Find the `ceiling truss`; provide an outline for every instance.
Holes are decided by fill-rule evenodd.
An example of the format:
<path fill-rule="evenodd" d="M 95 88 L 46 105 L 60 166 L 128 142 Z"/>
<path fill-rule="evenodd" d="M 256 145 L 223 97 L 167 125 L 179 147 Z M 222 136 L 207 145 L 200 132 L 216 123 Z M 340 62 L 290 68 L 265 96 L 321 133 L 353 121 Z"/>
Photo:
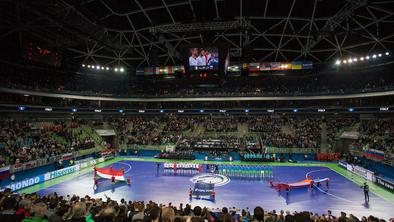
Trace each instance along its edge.
<path fill-rule="evenodd" d="M 321 13 L 322 1 L 312 0 L 310 10 L 302 17 L 298 11 L 302 0 L 286 0 L 288 7 L 279 14 L 272 13 L 273 0 L 260 0 L 260 11 L 256 13 L 249 13 L 246 1 L 239 0 L 232 18 L 226 17 L 226 7 L 227 1 L 219 0 L 212 1 L 213 20 L 205 22 L 199 21 L 200 8 L 198 0 L 166 0 L 156 1 L 154 5 L 146 5 L 146 1 L 131 0 L 132 7 L 128 10 L 114 5 L 114 1 L 100 0 L 69 1 L 63 0 L 52 0 L 44 3 L 38 0 L 24 1 L 8 0 L 2 3 L 14 8 L 16 12 L 2 12 L 2 20 L 0 24 L 0 40 L 18 33 L 27 33 L 51 46 L 69 52 L 76 63 L 89 63 L 123 65 L 131 67 L 150 66 L 152 55 L 157 56 L 159 65 L 174 65 L 182 62 L 182 56 L 179 52 L 180 48 L 192 43 L 226 43 L 233 56 L 242 58 L 242 51 L 247 46 L 253 50 L 253 61 L 277 61 L 310 60 L 319 63 L 329 62 L 339 57 L 377 51 L 393 51 L 394 41 L 394 33 L 391 28 L 394 23 L 394 0 L 377 1 L 359 0 L 346 0 L 336 12 L 326 16 Z M 189 17 L 182 21 L 180 12 L 184 11 Z M 91 5 L 101 9 L 90 10 Z M 210 35 L 210 39 L 205 36 Z"/>

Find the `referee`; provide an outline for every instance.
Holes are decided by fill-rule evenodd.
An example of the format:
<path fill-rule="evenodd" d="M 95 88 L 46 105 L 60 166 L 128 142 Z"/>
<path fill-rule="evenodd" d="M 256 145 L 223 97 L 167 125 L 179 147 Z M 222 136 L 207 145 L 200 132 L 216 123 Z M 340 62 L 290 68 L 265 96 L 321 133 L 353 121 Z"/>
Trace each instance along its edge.
<path fill-rule="evenodd" d="M 364 185 L 360 187 L 363 188 L 365 198 L 365 202 L 368 203 L 369 203 L 369 187 L 367 183 L 368 182 L 364 182 Z"/>

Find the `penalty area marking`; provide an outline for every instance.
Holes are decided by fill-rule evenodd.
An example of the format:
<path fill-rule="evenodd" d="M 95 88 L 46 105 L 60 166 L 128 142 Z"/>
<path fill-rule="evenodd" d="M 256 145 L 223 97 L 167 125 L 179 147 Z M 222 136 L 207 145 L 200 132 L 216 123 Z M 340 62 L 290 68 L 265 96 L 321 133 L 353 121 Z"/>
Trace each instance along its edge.
<path fill-rule="evenodd" d="M 128 166 L 128 169 L 124 171 L 124 174 L 128 173 L 131 169 L 132 169 L 131 164 L 121 162 L 117 162 L 113 164 L 119 163 L 117 164 L 122 164 Z"/>

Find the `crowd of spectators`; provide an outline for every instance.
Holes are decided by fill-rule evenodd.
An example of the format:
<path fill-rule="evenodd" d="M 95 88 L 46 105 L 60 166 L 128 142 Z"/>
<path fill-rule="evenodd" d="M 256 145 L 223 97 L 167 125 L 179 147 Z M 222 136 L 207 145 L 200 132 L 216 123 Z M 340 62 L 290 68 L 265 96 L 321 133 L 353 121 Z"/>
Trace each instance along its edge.
<path fill-rule="evenodd" d="M 150 117 L 145 118 L 141 116 L 138 117 L 124 118 L 118 120 L 114 120 L 113 124 L 120 137 L 120 141 L 125 141 L 126 144 L 131 145 L 161 145 L 170 143 L 173 144 L 177 143 L 180 138 L 185 134 L 190 135 L 200 123 L 204 127 L 207 132 L 228 132 L 237 130 L 237 118 L 223 118 L 217 119 L 208 117 L 208 118 L 193 116 L 195 117 L 187 117 L 181 116 L 169 115 L 167 116 L 158 117 L 148 118 Z M 198 138 L 192 138 L 193 141 Z"/>
<path fill-rule="evenodd" d="M 177 116 L 172 116 L 171 115 L 167 116 L 150 118 L 144 118 L 140 116 L 136 117 L 124 118 L 116 119 L 112 122 L 118 134 L 119 138 L 121 144 L 134 145 L 152 145 L 175 144 L 179 139 L 183 133 L 192 131 L 196 127 L 198 118 L 189 118 Z"/>
<path fill-rule="evenodd" d="M 261 132 L 262 145 L 272 147 L 299 148 L 316 148 L 320 147 L 321 135 L 320 124 L 320 120 L 317 118 L 306 116 L 299 117 L 275 116 L 266 116 L 264 117 L 260 117 L 255 120 L 252 119 L 248 120 L 249 124 L 249 130 L 255 132 Z"/>
<path fill-rule="evenodd" d="M 132 118 L 132 125 L 131 130 L 128 135 L 131 135 L 132 141 L 136 144 L 144 145 L 147 144 L 155 144 L 159 139 L 158 137 L 159 133 L 158 128 L 159 130 L 160 121 L 158 118 L 148 119 L 140 117 L 136 117 L 138 118 Z"/>
<path fill-rule="evenodd" d="M 322 144 L 323 127 L 326 131 L 325 142 L 329 148 L 334 148 L 341 134 L 345 130 L 358 130 L 360 133 L 360 139 L 355 142 L 353 146 L 366 147 L 393 152 L 394 137 L 393 120 L 387 119 L 364 120 L 360 121 L 356 116 L 341 116 L 281 115 L 277 115 L 264 115 L 256 116 L 252 115 L 240 117 L 234 116 L 207 117 L 195 116 L 190 117 L 171 115 L 160 117 L 135 117 L 124 120 L 116 120 L 118 125 L 122 125 L 122 129 L 118 131 L 121 138 L 126 137 L 130 138 L 128 144 L 147 145 L 160 145 L 168 143 L 177 144 L 177 147 L 184 150 L 189 149 L 211 148 L 213 150 L 221 148 L 225 149 L 260 149 L 264 147 L 297 148 L 319 148 Z M 240 124 L 246 126 L 249 133 L 237 135 L 232 133 L 237 131 Z M 206 131 L 198 133 L 194 132 L 200 124 Z M 360 125 L 359 129 L 353 129 L 358 124 Z"/>
<path fill-rule="evenodd" d="M 388 119 L 380 118 L 378 119 L 366 119 L 361 121 L 359 128 L 360 136 L 358 140 L 353 144 L 354 147 L 363 148 L 370 148 L 378 150 L 384 151 L 388 154 L 389 153 L 394 153 L 394 119 Z"/>
<path fill-rule="evenodd" d="M 36 70 L 29 68 L 17 67 L 2 67 L 4 73 L 1 86 L 10 88 L 63 93 L 70 93 L 86 95 L 92 95 L 115 96 L 123 97 L 128 96 L 172 96 L 176 97 L 213 96 L 246 96 L 291 95 L 328 94 L 336 94 L 375 91 L 381 91 L 393 89 L 394 83 L 392 78 L 386 70 L 371 70 L 375 75 L 364 75 L 360 79 L 360 70 L 348 74 L 350 75 L 340 75 L 336 73 L 329 73 L 318 75 L 275 76 L 255 78 L 251 79 L 238 77 L 217 83 L 218 87 L 212 88 L 202 88 L 198 87 L 189 80 L 175 79 L 171 81 L 156 79 L 123 78 L 119 79 L 115 78 L 106 78 L 97 76 L 59 73 L 48 70 Z M 369 71 L 362 70 L 364 73 Z"/>
<path fill-rule="evenodd" d="M 280 210 L 265 211 L 262 207 L 257 206 L 252 211 L 248 209 L 238 209 L 235 207 L 227 207 L 211 209 L 206 207 L 192 206 L 188 204 L 184 205 L 174 206 L 170 203 L 166 204 L 161 204 L 151 201 L 147 202 L 139 201 L 126 201 L 124 198 L 119 201 L 113 200 L 107 196 L 106 199 L 98 198 L 94 198 L 87 195 L 82 197 L 75 195 L 61 196 L 55 193 L 44 196 L 40 196 L 35 193 L 31 194 L 13 194 L 7 189 L 0 193 L 0 221 L 5 222 L 104 222 L 199 222 L 287 222 L 384 222 L 385 220 L 373 216 L 363 217 L 359 218 L 351 214 L 347 215 L 344 211 L 338 215 L 333 215 L 329 209 L 326 214 L 317 214 L 309 211 L 297 212 L 293 212 Z"/>
<path fill-rule="evenodd" d="M 347 129 L 348 130 L 352 130 L 352 128 L 357 122 L 357 118 L 351 117 L 344 118 L 340 117 L 336 117 L 338 118 L 330 118 L 326 119 L 325 124 L 326 122 L 327 136 L 327 142 L 331 149 L 335 145 L 336 139 L 336 138 L 340 136 L 339 134 L 343 132 L 343 130 Z"/>
<path fill-rule="evenodd" d="M 353 117 L 331 117 L 325 118 L 310 116 L 291 116 L 293 117 L 285 116 L 266 115 L 268 116 L 260 116 L 256 118 L 251 118 L 247 119 L 249 131 L 261 133 L 261 137 L 263 145 L 276 147 L 299 148 L 317 148 L 321 146 L 321 142 L 322 124 L 326 122 L 325 127 L 327 131 L 327 142 L 330 147 L 334 146 L 337 138 L 339 137 L 338 133 L 342 132 L 343 129 L 352 127 L 357 121 L 357 119 Z"/>
<path fill-rule="evenodd" d="M 277 118 L 270 115 L 265 115 L 254 118 L 249 118 L 245 121 L 248 123 L 249 131 L 254 132 L 267 132 L 280 131 L 283 124 L 283 120 L 281 118 Z"/>
<path fill-rule="evenodd" d="M 119 143 L 119 144 L 123 144 L 128 142 L 128 135 L 130 131 L 129 129 L 130 127 L 131 122 L 130 118 L 112 118 L 108 120 L 108 121 L 116 132 Z"/>
<path fill-rule="evenodd" d="M 121 120 L 126 122 L 125 124 L 121 124 L 121 130 L 123 136 L 127 138 L 126 143 L 129 145 L 152 145 L 156 144 L 158 145 L 166 142 L 166 138 L 161 137 L 159 128 L 160 124 L 160 118 L 150 118 L 150 119 L 139 117 L 135 118 L 130 118 L 127 120 Z"/>
<path fill-rule="evenodd" d="M 214 139 L 210 138 L 196 137 L 192 138 L 183 138 L 177 146 L 185 148 L 188 147 L 192 149 L 202 147 L 219 147 L 236 148 L 257 149 L 261 147 L 258 138 L 261 138 L 262 144 L 264 146 L 278 147 L 295 148 L 316 148 L 320 147 L 321 141 L 321 119 L 307 116 L 299 117 L 275 116 L 266 115 L 268 116 L 264 116 L 241 118 L 230 117 L 226 118 L 217 118 L 213 120 L 209 118 L 202 122 L 207 132 L 211 132 L 212 131 L 225 133 L 237 130 L 236 126 L 240 123 L 246 123 L 250 132 L 256 133 L 260 133 L 258 137 L 252 136 L 242 136 L 238 138 L 237 137 L 228 135 L 215 138 Z M 235 127 L 230 127 L 231 124 Z"/>
<path fill-rule="evenodd" d="M 165 122 L 165 127 L 164 125 L 163 131 L 168 132 L 178 132 L 191 131 L 197 126 L 198 122 L 198 118 L 193 118 L 180 116 L 169 115 L 166 119 L 162 120 Z"/>
<path fill-rule="evenodd" d="M 353 143 L 353 147 L 364 148 L 371 148 L 384 151 L 388 153 L 393 153 L 394 135 L 394 120 L 383 118 L 359 121 L 355 116 L 329 116 L 291 115 L 270 115 L 256 116 L 252 115 L 244 117 L 231 116 L 211 117 L 172 115 L 162 116 L 139 116 L 116 118 L 109 120 L 116 132 L 118 144 L 123 146 L 144 145 L 153 146 L 175 144 L 177 149 L 184 150 L 256 150 L 266 147 L 293 148 L 321 148 L 324 127 L 327 133 L 327 142 L 330 147 L 334 147 L 342 131 L 346 129 L 351 129 L 359 123 L 360 138 Z M 77 122 L 71 123 L 57 122 L 44 125 L 37 125 L 27 121 L 3 120 L 0 123 L 0 164 L 10 164 L 21 163 L 94 147 L 96 142 L 91 138 L 82 136 L 82 132 Z M 241 124 L 242 128 L 238 129 Z"/>
<path fill-rule="evenodd" d="M 155 156 L 155 158 L 165 159 L 180 160 L 195 160 L 195 156 L 191 150 L 181 151 L 178 150 L 178 151 L 167 152 L 161 153 Z"/>
<path fill-rule="evenodd" d="M 34 160 L 43 159 L 71 152 L 94 147 L 95 145 L 94 141 L 88 137 L 83 138 L 76 134 L 70 133 L 70 128 L 76 128 L 76 126 L 67 125 L 63 122 L 44 125 L 35 125 L 30 122 L 22 120 L 5 119 L 0 121 L 0 157 L 2 165 L 23 163 Z"/>
<path fill-rule="evenodd" d="M 260 143 L 258 138 L 254 136 L 244 136 L 239 138 L 242 149 L 243 148 L 250 150 L 254 150 L 261 149 Z"/>
<path fill-rule="evenodd" d="M 238 119 L 230 118 L 214 118 L 210 117 L 205 119 L 204 119 L 203 123 L 204 123 L 205 130 L 209 132 L 232 132 L 237 131 Z"/>
<path fill-rule="evenodd" d="M 240 148 L 240 145 L 239 138 L 235 136 L 223 135 L 220 136 L 214 137 L 186 137 L 181 139 L 177 145 L 177 149 L 186 150 L 190 149 L 188 150 L 205 151 L 203 150 L 210 151 L 210 150 L 225 151 L 236 150 Z"/>

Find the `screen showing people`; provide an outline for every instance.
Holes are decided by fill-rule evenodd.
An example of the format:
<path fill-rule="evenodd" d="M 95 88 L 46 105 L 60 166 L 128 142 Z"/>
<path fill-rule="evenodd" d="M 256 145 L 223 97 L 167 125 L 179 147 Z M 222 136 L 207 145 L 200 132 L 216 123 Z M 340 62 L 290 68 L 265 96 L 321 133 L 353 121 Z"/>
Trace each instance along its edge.
<path fill-rule="evenodd" d="M 218 49 L 216 48 L 191 48 L 190 51 L 189 61 L 189 65 L 191 70 L 216 70 L 219 68 Z"/>

